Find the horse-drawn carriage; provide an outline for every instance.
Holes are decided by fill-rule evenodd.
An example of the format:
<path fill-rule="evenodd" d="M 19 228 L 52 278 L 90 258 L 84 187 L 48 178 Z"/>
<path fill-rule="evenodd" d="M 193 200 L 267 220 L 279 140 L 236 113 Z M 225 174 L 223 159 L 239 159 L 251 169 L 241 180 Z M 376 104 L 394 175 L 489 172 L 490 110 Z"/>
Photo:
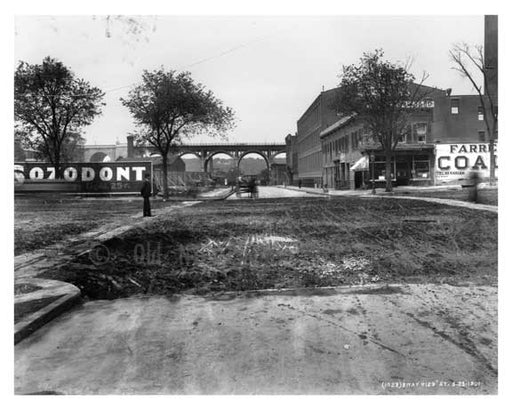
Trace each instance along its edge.
<path fill-rule="evenodd" d="M 248 194 L 249 197 L 254 198 L 258 198 L 258 189 L 256 181 L 253 179 L 247 181 L 243 179 L 239 179 L 237 183 L 236 190 L 236 197 L 241 198 L 244 193 Z"/>

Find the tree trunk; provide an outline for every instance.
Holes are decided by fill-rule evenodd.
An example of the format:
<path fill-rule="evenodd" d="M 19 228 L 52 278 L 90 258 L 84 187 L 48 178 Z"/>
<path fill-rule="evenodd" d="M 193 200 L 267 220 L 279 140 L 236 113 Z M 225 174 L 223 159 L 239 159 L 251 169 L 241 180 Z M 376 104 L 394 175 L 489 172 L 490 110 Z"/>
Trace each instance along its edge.
<path fill-rule="evenodd" d="M 169 196 L 168 187 L 168 161 L 167 154 L 163 155 L 162 156 L 162 164 L 163 174 L 162 178 L 163 184 L 163 200 L 167 200 Z"/>
<path fill-rule="evenodd" d="M 392 154 L 390 151 L 386 150 L 386 170 L 385 174 L 386 180 L 386 187 L 385 191 L 388 192 L 392 192 L 392 181 L 391 172 L 392 158 Z"/>
<path fill-rule="evenodd" d="M 490 158 L 490 173 L 489 184 L 492 186 L 496 185 L 495 184 L 495 171 L 496 167 L 495 158 L 495 140 L 494 135 L 490 140 L 489 144 Z"/>
<path fill-rule="evenodd" d="M 61 152 L 55 152 L 54 155 L 54 162 L 53 164 L 55 168 L 55 179 L 58 180 L 62 179 L 63 177 L 61 166 L 60 153 Z"/>

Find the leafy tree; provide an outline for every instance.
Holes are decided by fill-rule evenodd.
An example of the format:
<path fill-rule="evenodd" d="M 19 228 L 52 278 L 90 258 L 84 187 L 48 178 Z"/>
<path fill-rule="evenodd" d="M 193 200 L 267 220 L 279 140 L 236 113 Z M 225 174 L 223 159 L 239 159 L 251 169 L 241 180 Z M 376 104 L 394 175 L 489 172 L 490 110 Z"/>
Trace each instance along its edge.
<path fill-rule="evenodd" d="M 411 111 L 418 108 L 419 104 L 429 93 L 429 88 L 421 85 L 426 78 L 425 73 L 419 85 L 414 83 L 415 77 L 409 73 L 406 65 L 394 64 L 384 60 L 382 50 L 376 50 L 374 53 L 364 53 L 358 65 L 343 66 L 339 88 L 335 103 L 337 110 L 345 115 L 355 115 L 365 123 L 374 140 L 379 141 L 386 158 L 386 192 L 392 191 L 391 164 L 392 156 L 399 141 L 406 135 Z"/>
<path fill-rule="evenodd" d="M 25 161 L 26 157 L 26 155 L 21 143 L 20 138 L 19 138 L 15 136 L 14 141 L 14 158 L 16 162 L 21 162 Z"/>
<path fill-rule="evenodd" d="M 471 47 L 463 42 L 454 46 L 449 52 L 451 59 L 455 64 L 453 68 L 470 81 L 474 89 L 477 91 L 484 114 L 484 120 L 489 138 L 490 152 L 490 184 L 495 185 L 495 174 L 496 164 L 494 152 L 495 152 L 495 144 L 498 137 L 498 108 L 497 93 L 487 92 L 490 88 L 490 84 L 496 74 L 496 67 L 487 67 L 485 62 L 483 46 L 477 46 Z M 482 80 L 484 88 L 479 85 Z M 476 73 L 473 72 L 476 68 Z"/>
<path fill-rule="evenodd" d="M 181 143 L 184 138 L 188 138 L 201 132 L 222 136 L 224 132 L 233 127 L 234 121 L 233 111 L 227 107 L 200 83 L 195 83 L 188 72 L 165 71 L 161 69 L 152 72 L 144 71 L 141 83 L 135 86 L 129 93 L 128 98 L 120 100 L 127 107 L 134 118 L 139 130 L 135 135 L 135 143 L 140 144 L 149 144 L 155 147 L 162 157 L 164 198 L 168 198 L 168 182 L 167 178 L 168 156 L 172 149 Z"/>
<path fill-rule="evenodd" d="M 63 162 L 84 162 L 84 151 L 85 139 L 78 133 L 74 132 L 70 132 L 64 142 L 63 147 L 62 154 L 62 158 Z"/>
<path fill-rule="evenodd" d="M 28 135 L 22 130 L 16 126 L 14 139 L 15 143 L 15 161 L 25 161 L 26 157 L 24 150 L 27 141 L 32 141 L 32 143 L 28 146 L 35 151 L 35 159 L 41 161 L 49 162 L 50 159 L 46 152 L 43 141 L 39 138 L 34 138 Z M 85 144 L 85 140 L 79 133 L 73 132 L 69 132 L 65 139 L 63 140 L 60 158 L 62 163 L 73 162 L 82 162 L 84 159 L 84 152 L 83 147 Z"/>
<path fill-rule="evenodd" d="M 76 78 L 72 71 L 60 62 L 50 57 L 46 57 L 41 64 L 29 64 L 25 62 L 20 62 L 15 72 L 14 81 L 15 88 L 14 101 L 15 120 L 19 128 L 25 144 L 37 150 L 43 158 L 47 158 L 55 168 L 57 178 L 62 176 L 61 164 L 65 159 L 65 147 L 70 145 L 73 136 L 81 127 L 91 124 L 94 118 L 101 113 L 102 101 L 104 94 L 100 89 L 93 87 L 83 79 Z"/>

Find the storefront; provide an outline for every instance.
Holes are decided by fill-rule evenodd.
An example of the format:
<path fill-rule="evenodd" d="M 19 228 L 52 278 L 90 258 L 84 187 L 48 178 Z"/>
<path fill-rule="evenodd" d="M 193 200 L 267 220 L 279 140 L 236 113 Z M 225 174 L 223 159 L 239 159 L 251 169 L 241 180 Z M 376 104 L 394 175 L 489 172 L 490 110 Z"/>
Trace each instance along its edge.
<path fill-rule="evenodd" d="M 406 146 L 398 147 L 391 159 L 391 172 L 392 182 L 394 186 L 409 185 L 421 186 L 434 184 L 434 164 L 435 160 L 434 151 L 434 146 L 430 144 L 422 144 L 416 147 L 412 147 L 410 143 Z M 370 158 L 369 165 L 369 174 L 367 184 L 371 184 L 374 178 L 377 187 L 385 186 L 386 180 L 386 157 L 381 150 L 376 150 L 369 149 L 364 152 Z"/>
<path fill-rule="evenodd" d="M 366 188 L 370 179 L 369 174 L 369 156 L 365 155 L 357 160 L 350 168 L 353 175 L 353 189 L 357 189 Z"/>

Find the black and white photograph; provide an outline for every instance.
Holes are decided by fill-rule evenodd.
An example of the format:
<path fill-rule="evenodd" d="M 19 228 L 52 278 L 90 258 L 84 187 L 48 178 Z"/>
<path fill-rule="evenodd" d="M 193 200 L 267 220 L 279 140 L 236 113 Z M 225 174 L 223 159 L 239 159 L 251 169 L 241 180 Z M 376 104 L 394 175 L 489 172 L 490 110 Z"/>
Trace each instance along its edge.
<path fill-rule="evenodd" d="M 13 14 L 13 59 L 7 61 L 12 98 L 9 105 L 14 156 L 6 172 L 13 173 L 11 228 L 14 259 L 5 274 L 14 277 L 5 294 L 13 295 L 14 330 L 12 378 L 14 396 L 236 396 L 247 395 L 270 396 L 498 396 L 498 188 L 503 147 L 498 142 L 498 62 L 502 17 L 495 12 L 457 13 L 378 14 L 369 7 L 365 13 L 295 14 L 291 6 L 288 13 L 221 14 L 154 12 L 135 14 L 34 12 Z"/>

